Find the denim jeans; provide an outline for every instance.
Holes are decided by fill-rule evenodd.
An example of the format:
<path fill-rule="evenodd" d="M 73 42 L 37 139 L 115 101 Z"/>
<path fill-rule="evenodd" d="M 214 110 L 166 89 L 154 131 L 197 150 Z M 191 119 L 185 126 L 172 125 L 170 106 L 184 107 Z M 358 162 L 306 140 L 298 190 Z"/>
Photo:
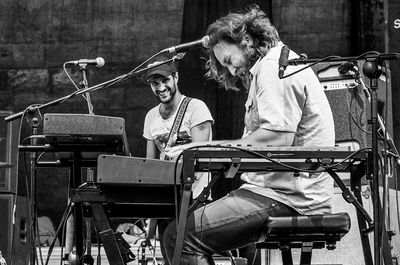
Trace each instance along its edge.
<path fill-rule="evenodd" d="M 264 237 L 266 221 L 269 216 L 282 216 L 299 215 L 296 211 L 289 207 L 276 201 L 244 189 L 238 189 L 233 191 L 226 196 L 218 200 L 199 208 L 188 216 L 186 230 L 180 264 L 191 264 L 195 265 L 212 264 L 210 257 L 213 253 L 221 254 L 228 250 L 240 248 L 257 242 Z M 163 242 L 169 264 L 172 264 L 172 261 L 176 237 L 176 222 L 172 221 L 165 230 Z"/>

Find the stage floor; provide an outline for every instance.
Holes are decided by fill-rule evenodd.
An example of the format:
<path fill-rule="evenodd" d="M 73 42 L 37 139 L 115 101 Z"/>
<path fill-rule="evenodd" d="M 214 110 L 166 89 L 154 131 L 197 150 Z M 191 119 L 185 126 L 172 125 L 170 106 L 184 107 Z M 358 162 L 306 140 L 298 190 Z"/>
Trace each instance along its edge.
<path fill-rule="evenodd" d="M 52 252 L 49 259 L 48 265 L 59 265 L 64 263 L 60 263 L 63 255 L 64 255 L 64 251 L 62 251 L 61 247 L 55 247 Z M 137 257 L 134 261 L 127 263 L 130 265 L 141 264 L 138 262 L 142 260 L 142 251 L 140 246 L 140 242 L 136 243 L 138 244 L 131 245 L 130 251 Z M 42 255 L 40 256 L 39 248 L 37 248 L 37 253 L 39 261 L 39 264 L 45 264 L 46 260 L 48 257 L 49 247 L 41 247 L 40 249 Z M 104 248 L 101 245 L 100 252 L 101 265 L 111 265 L 107 258 Z M 158 242 L 155 248 L 155 257 L 158 264 L 163 264 L 163 261 L 160 248 Z M 98 258 L 98 248 L 97 244 L 92 246 L 91 251 L 91 255 L 94 259 L 94 263 L 95 265 Z M 152 264 L 154 259 L 152 254 L 148 248 L 146 248 L 145 253 L 145 258 L 148 264 Z M 40 262 L 42 256 L 43 262 L 43 263 Z"/>

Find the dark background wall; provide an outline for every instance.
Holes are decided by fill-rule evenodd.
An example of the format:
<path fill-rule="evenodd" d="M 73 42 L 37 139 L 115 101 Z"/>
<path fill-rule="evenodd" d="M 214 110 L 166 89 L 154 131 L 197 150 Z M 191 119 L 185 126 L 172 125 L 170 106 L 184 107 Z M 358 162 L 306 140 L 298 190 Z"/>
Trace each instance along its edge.
<path fill-rule="evenodd" d="M 88 67 L 88 81 L 91 86 L 128 72 L 153 54 L 164 48 L 201 37 L 207 25 L 215 19 L 209 13 L 217 7 L 220 12 L 214 12 L 213 16 L 225 14 L 229 11 L 243 8 L 246 1 L 133 0 L 102 0 L 94 1 L 6 0 L 0 2 L 0 110 L 21 111 L 31 104 L 44 103 L 68 94 L 75 90 L 62 69 L 63 62 L 76 59 L 103 57 L 107 63 L 102 68 Z M 260 1 L 263 8 L 277 27 L 284 42 L 299 53 L 307 53 L 310 58 L 319 58 L 329 55 L 347 56 L 360 54 L 368 50 L 384 51 L 384 34 L 383 3 L 379 1 L 358 1 L 336 0 L 325 1 L 309 0 Z M 95 114 L 121 117 L 125 119 L 130 150 L 133 156 L 145 156 L 145 142 L 141 135 L 145 113 L 157 103 L 150 90 L 138 76 L 91 94 Z M 180 71 L 184 72 L 182 91 L 188 95 L 201 98 L 208 104 L 216 121 L 213 135 L 218 139 L 240 137 L 244 92 L 227 92 L 217 88 L 213 82 L 201 79 L 195 69 L 201 70 L 200 51 L 189 51 L 181 63 Z M 68 169 L 40 169 L 38 173 L 38 213 L 50 216 L 57 225 L 67 200 Z M 43 109 L 42 114 L 49 112 L 60 113 L 88 113 L 83 97 L 76 97 L 60 105 Z M 80 69 L 76 66 L 67 68 L 76 82 L 82 81 Z M 22 125 L 22 137 L 29 135 L 29 126 Z M 190 35 L 190 26 L 192 22 L 197 31 Z M 20 165 L 20 178 L 23 179 L 23 170 Z M 181 69 L 192 69 L 191 73 Z"/>

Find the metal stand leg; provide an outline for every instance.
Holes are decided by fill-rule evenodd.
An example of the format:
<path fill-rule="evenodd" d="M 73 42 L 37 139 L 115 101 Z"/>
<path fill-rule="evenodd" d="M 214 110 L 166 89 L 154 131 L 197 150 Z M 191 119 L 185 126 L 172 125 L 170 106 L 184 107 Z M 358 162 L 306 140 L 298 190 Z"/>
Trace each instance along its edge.
<path fill-rule="evenodd" d="M 93 215 L 95 225 L 100 237 L 101 241 L 103 244 L 107 257 L 110 263 L 114 265 L 126 265 L 119 249 L 116 239 L 112 230 L 110 227 L 103 209 L 102 205 L 97 203 L 93 203 L 91 204 Z"/>
<path fill-rule="evenodd" d="M 134 260 L 135 257 L 129 248 L 130 246 L 122 237 L 120 233 L 115 235 L 109 224 L 108 220 L 105 214 L 103 207 L 101 203 L 91 203 L 91 207 L 93 215 L 93 219 L 98 233 L 105 250 L 108 259 L 110 263 L 114 265 L 125 265 L 129 262 Z"/>
<path fill-rule="evenodd" d="M 368 235 L 366 220 L 360 211 L 356 211 L 359 230 L 360 236 L 363 252 L 365 265 L 372 265 L 373 263 L 371 248 Z M 359 204 L 363 207 L 362 197 L 361 196 L 361 178 L 365 175 L 361 172 L 351 172 L 351 189 L 353 192 Z"/>
<path fill-rule="evenodd" d="M 185 159 L 183 166 L 183 191 L 180 209 L 179 219 L 177 223 L 177 235 L 175 247 L 173 256 L 172 265 L 179 265 L 181 258 L 181 254 L 183 246 L 184 237 L 186 232 L 186 225 L 188 213 L 190 198 L 191 200 L 191 191 L 192 185 L 194 181 L 194 154 L 192 150 L 185 150 L 183 151 Z"/>
<path fill-rule="evenodd" d="M 191 198 L 191 189 L 192 185 L 190 184 L 185 184 L 184 186 L 184 190 L 183 192 L 181 205 L 178 225 L 177 230 L 177 234 L 176 243 L 174 251 L 173 260 L 172 264 L 174 265 L 178 265 L 180 264 L 181 254 L 183 246 L 184 237 L 186 230 L 186 224 L 188 212 L 189 203 Z"/>
<path fill-rule="evenodd" d="M 82 225 L 83 225 L 82 218 L 82 203 L 76 201 L 73 214 L 74 218 L 75 243 L 76 247 L 76 253 L 78 260 L 82 257 L 83 253 L 83 246 Z M 73 165 L 72 186 L 73 188 L 77 188 L 81 183 L 81 152 L 79 151 L 75 151 L 73 155 Z"/>

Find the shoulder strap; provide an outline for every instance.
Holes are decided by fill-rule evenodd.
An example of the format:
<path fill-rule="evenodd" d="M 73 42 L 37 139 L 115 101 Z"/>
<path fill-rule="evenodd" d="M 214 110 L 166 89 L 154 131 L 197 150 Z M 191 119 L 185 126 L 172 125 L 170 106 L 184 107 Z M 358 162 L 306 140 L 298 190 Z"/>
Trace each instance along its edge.
<path fill-rule="evenodd" d="M 181 103 L 177 112 L 177 114 L 175 118 L 170 132 L 168 138 L 166 147 L 171 147 L 174 141 L 174 136 L 178 133 L 181 126 L 182 121 L 186 111 L 188 104 L 191 99 L 190 97 L 185 97 Z"/>

